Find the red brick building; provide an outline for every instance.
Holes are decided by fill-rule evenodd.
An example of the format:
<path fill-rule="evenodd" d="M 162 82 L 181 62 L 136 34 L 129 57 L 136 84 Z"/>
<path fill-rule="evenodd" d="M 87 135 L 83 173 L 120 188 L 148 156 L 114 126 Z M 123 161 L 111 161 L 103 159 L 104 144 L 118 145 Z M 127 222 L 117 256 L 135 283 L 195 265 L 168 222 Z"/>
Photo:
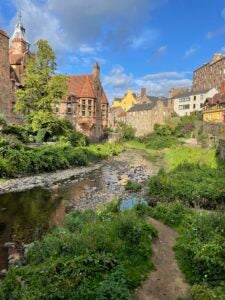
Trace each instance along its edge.
<path fill-rule="evenodd" d="M 103 136 L 105 131 L 108 126 L 108 112 L 109 106 L 108 101 L 100 81 L 100 69 L 99 65 L 95 62 L 93 69 L 93 73 L 85 75 L 72 75 L 68 76 L 68 92 L 66 97 L 62 101 L 60 105 L 56 107 L 56 111 L 60 116 L 67 117 L 73 124 L 76 130 L 83 132 L 87 136 L 93 139 L 98 139 Z"/>
<path fill-rule="evenodd" d="M 9 52 L 9 38 L 5 32 L 1 30 L 0 31 L 0 116 L 5 118 L 8 120 L 11 118 L 12 106 L 15 101 L 15 97 L 13 91 L 13 87 L 12 82 L 10 78 L 10 73 Z"/>

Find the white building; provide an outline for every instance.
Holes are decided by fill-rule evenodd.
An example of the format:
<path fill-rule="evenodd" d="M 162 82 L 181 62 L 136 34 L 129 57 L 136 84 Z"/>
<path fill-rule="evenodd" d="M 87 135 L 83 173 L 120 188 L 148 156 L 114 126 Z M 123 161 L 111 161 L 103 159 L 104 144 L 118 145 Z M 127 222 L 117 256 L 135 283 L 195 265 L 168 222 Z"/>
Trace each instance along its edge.
<path fill-rule="evenodd" d="M 197 111 L 201 111 L 203 106 L 206 99 L 212 97 L 219 92 L 214 88 L 211 89 L 195 91 L 187 91 L 183 93 L 181 93 L 172 98 L 173 102 L 174 112 L 175 112 L 180 116 L 190 115 L 193 112 Z"/>

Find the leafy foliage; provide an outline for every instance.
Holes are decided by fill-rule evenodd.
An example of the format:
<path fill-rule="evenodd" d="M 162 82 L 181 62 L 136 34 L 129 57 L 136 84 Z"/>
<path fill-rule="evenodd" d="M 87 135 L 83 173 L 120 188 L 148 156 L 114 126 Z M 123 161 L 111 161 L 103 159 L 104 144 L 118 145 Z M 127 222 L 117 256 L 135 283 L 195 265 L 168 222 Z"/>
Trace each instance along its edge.
<path fill-rule="evenodd" d="M 116 131 L 121 134 L 123 140 L 130 140 L 134 139 L 135 135 L 135 129 L 131 126 L 130 125 L 123 122 L 119 122 L 117 125 Z"/>
<path fill-rule="evenodd" d="M 2 151 L 0 143 L 0 177 L 14 177 L 25 174 L 36 174 L 42 172 L 49 172 L 74 166 L 83 166 L 88 164 L 89 162 L 99 160 L 110 156 L 117 155 L 123 150 L 122 146 L 114 144 L 95 145 L 91 145 L 87 147 L 73 147 L 69 144 L 61 144 L 41 146 L 33 149 L 22 147 L 18 144 L 17 140 L 11 142 L 10 147 L 6 145 L 10 140 L 1 139 L 4 147 Z M 12 142 L 16 142 L 13 149 Z"/>
<path fill-rule="evenodd" d="M 114 300 L 118 299 L 125 300 L 132 299 L 131 294 L 131 290 L 137 286 L 150 270 L 152 266 L 149 258 L 151 251 L 151 240 L 155 235 L 155 230 L 149 225 L 145 223 L 141 217 L 133 210 L 124 212 L 120 212 L 107 208 L 98 214 L 92 211 L 79 212 L 75 211 L 66 217 L 65 226 L 56 228 L 41 241 L 35 242 L 28 252 L 26 257 L 28 264 L 24 267 L 11 267 L 5 280 L 0 285 L 0 294 L 3 299 L 85 299 L 107 300 L 110 299 Z"/>
<path fill-rule="evenodd" d="M 142 189 L 142 185 L 139 183 L 134 181 L 128 180 L 127 184 L 125 186 L 125 190 L 129 191 L 136 192 L 140 191 Z"/>

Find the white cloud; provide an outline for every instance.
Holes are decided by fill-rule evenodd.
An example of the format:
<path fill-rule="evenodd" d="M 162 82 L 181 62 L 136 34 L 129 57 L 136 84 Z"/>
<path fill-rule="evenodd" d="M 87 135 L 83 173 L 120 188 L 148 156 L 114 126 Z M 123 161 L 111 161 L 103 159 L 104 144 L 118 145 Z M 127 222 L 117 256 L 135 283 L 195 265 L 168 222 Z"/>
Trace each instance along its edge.
<path fill-rule="evenodd" d="M 142 77 L 142 79 L 147 81 L 148 80 L 159 80 L 167 78 L 168 80 L 168 78 L 172 78 L 181 79 L 187 77 L 187 75 L 190 73 L 188 72 L 162 72 L 160 73 L 148 74 Z"/>
<path fill-rule="evenodd" d="M 147 44 L 152 38 L 154 32 L 150 29 L 141 34 L 140 31 L 144 23 L 151 15 L 152 10 L 161 4 L 166 2 L 166 0 L 89 0 L 82 1 L 80 0 L 68 0 L 64 1 L 60 0 L 11 0 L 17 10 L 22 9 L 24 23 L 31 43 L 40 38 L 47 38 L 56 50 L 67 49 L 79 50 L 79 48 L 85 52 L 91 51 L 96 48 L 96 44 L 100 41 L 104 41 L 106 45 L 112 44 L 117 47 L 126 45 L 125 41 L 129 41 L 133 47 L 138 47 Z M 15 16 L 11 23 L 15 25 Z M 136 35 L 132 34 L 135 27 Z"/>
<path fill-rule="evenodd" d="M 208 32 L 206 36 L 208 38 L 206 39 L 211 39 L 225 34 L 225 26 L 223 27 L 221 27 L 213 31 Z"/>
<path fill-rule="evenodd" d="M 190 87 L 193 81 L 189 78 L 192 72 L 163 72 L 159 73 L 147 74 L 141 77 L 136 77 L 132 74 L 127 74 L 122 66 L 117 66 L 113 67 L 111 73 L 103 78 L 103 84 L 107 92 L 108 98 L 112 101 L 114 97 L 121 97 L 126 91 L 130 86 L 134 92 L 139 93 L 142 87 L 146 87 L 149 95 L 161 96 L 160 95 L 168 96 L 168 91 L 173 87 Z"/>
<path fill-rule="evenodd" d="M 28 39 L 31 43 L 36 42 L 39 38 L 46 39 L 54 46 L 55 50 L 64 50 L 67 48 L 67 44 L 65 42 L 68 38 L 66 33 L 63 29 L 58 19 L 50 13 L 48 8 L 46 4 L 38 4 L 34 1 L 28 0 L 18 0 L 20 1 L 13 0 L 13 2 L 18 11 L 21 9 L 22 11 L 22 19 L 25 26 L 27 30 L 27 35 Z M 11 31 L 13 29 L 18 18 L 17 14 L 11 21 Z"/>
<path fill-rule="evenodd" d="M 154 51 L 153 55 L 156 57 L 161 57 L 167 54 L 168 47 L 166 46 L 162 46 L 158 48 Z"/>
<path fill-rule="evenodd" d="M 97 50 L 93 47 L 91 47 L 85 44 L 84 44 L 80 46 L 79 51 L 80 53 L 85 54 L 94 54 L 96 51 Z"/>
<path fill-rule="evenodd" d="M 193 55 L 200 49 L 199 45 L 194 45 L 192 46 L 188 49 L 186 51 L 184 57 L 187 58 Z"/>
<path fill-rule="evenodd" d="M 225 54 L 225 46 L 223 47 L 221 47 L 220 52 L 224 54 Z"/>
<path fill-rule="evenodd" d="M 128 39 L 127 43 L 130 47 L 135 49 L 142 48 L 146 48 L 151 47 L 153 42 L 157 39 L 158 35 L 158 33 L 156 30 L 152 30 L 148 29 L 148 30 L 143 31 L 141 35 L 132 36 L 132 37 Z"/>
<path fill-rule="evenodd" d="M 103 81 L 103 85 L 108 86 L 111 88 L 118 89 L 124 89 L 130 85 L 128 84 L 131 84 L 133 77 L 133 75 L 131 74 L 126 74 L 124 69 L 122 66 L 118 65 L 116 66 L 114 66 L 110 74 L 104 77 Z"/>

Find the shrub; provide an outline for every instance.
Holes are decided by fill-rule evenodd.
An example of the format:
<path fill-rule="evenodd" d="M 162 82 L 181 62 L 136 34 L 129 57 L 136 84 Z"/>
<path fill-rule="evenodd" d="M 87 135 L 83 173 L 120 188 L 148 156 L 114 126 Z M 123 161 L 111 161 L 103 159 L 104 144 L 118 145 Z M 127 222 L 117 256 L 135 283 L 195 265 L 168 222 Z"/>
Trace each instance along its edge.
<path fill-rule="evenodd" d="M 117 126 L 117 132 L 121 133 L 122 139 L 125 140 L 130 140 L 134 139 L 135 135 L 135 130 L 131 125 L 121 122 L 119 122 Z"/>
<path fill-rule="evenodd" d="M 128 180 L 128 181 L 125 186 L 125 190 L 129 191 L 136 192 L 140 191 L 142 189 L 142 185 L 139 183 L 134 181 Z"/>
<path fill-rule="evenodd" d="M 197 206 L 202 208 L 213 209 L 224 206 L 225 200 L 225 188 L 224 184 L 225 178 L 225 174 L 223 169 L 211 169 L 206 166 L 202 166 L 195 164 L 184 164 L 167 173 L 163 169 L 157 175 L 150 178 L 148 184 L 149 195 L 165 201 L 174 201 L 174 199 L 179 199 L 183 201 L 187 204 L 191 206 Z"/>
<path fill-rule="evenodd" d="M 4 281 L 0 284 L 0 294 L 3 299 L 79 299 L 96 299 L 100 300 L 109 299 L 123 299 L 125 300 L 132 299 L 130 290 L 138 285 L 148 273 L 152 266 L 149 258 L 151 251 L 151 240 L 155 235 L 155 230 L 143 221 L 142 217 L 138 216 L 134 210 L 123 212 L 116 211 L 110 206 L 98 214 L 90 211 L 84 212 L 73 212 L 67 216 L 63 227 L 56 228 L 40 241 L 36 241 L 29 249 L 26 256 L 28 264 L 23 267 L 11 267 L 7 276 Z"/>

